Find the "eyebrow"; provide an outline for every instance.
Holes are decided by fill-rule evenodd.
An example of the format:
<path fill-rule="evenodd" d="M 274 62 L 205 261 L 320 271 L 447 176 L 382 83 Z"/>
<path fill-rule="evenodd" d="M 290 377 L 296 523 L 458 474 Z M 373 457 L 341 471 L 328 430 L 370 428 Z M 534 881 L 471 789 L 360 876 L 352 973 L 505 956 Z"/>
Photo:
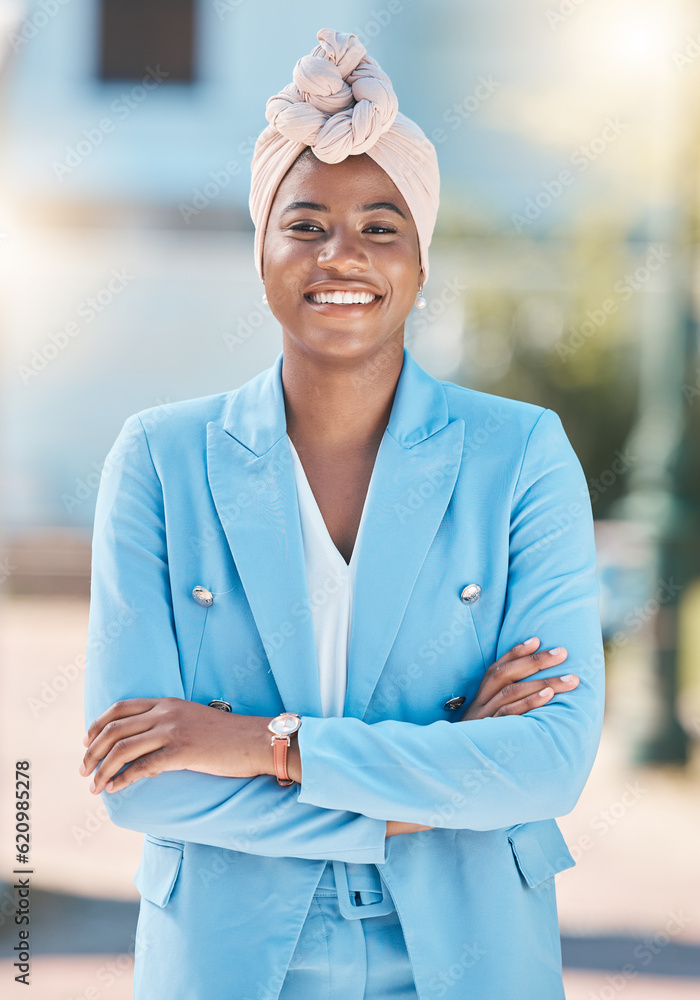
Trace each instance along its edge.
<path fill-rule="evenodd" d="M 393 211 L 400 215 L 404 219 L 406 218 L 404 214 L 394 203 L 388 202 L 374 202 L 376 203 L 367 204 L 363 206 L 355 206 L 360 210 L 364 211 L 381 210 L 381 209 Z"/>
<path fill-rule="evenodd" d="M 402 211 L 393 203 L 389 202 L 376 202 L 368 204 L 355 206 L 355 211 L 391 210 L 405 219 L 406 217 Z M 329 211 L 328 206 L 318 203 L 303 201 L 295 201 L 290 204 L 283 210 L 283 214 L 287 212 L 294 211 L 300 209 L 308 209 L 314 211 Z"/>

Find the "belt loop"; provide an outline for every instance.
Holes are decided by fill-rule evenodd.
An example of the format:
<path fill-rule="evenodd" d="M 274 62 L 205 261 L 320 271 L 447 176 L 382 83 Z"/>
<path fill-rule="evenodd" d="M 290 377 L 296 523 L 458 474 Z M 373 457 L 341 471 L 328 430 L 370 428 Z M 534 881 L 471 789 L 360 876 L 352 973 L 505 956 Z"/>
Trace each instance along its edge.
<path fill-rule="evenodd" d="M 350 892 L 348 887 L 347 876 L 344 862 L 335 860 L 332 862 L 338 897 L 338 904 L 340 912 L 346 919 L 355 919 L 390 914 L 394 909 L 394 901 L 380 877 L 382 892 L 382 898 L 373 904 L 355 905 L 350 902 Z"/>

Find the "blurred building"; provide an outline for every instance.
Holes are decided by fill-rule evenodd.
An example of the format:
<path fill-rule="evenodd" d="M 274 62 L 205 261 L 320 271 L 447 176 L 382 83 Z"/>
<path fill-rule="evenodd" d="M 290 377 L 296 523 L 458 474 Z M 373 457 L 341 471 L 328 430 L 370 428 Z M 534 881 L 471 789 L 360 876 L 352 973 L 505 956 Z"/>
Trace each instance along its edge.
<path fill-rule="evenodd" d="M 271 0 L 0 0 L 0 269 L 2 532 L 8 557 L 3 574 L 19 589 L 40 578 L 84 590 L 89 539 L 100 468 L 126 416 L 147 406 L 234 388 L 271 363 L 281 346 L 280 327 L 263 304 L 252 256 L 252 224 L 248 213 L 249 165 L 268 97 L 290 81 L 294 60 L 311 49 L 321 26 L 354 31 L 391 77 L 404 111 L 419 122 L 436 145 L 441 167 L 441 206 L 431 261 L 427 311 L 407 324 L 407 343 L 420 363 L 439 377 L 550 405 L 560 413 L 585 466 L 605 470 L 629 430 L 635 386 L 629 363 L 650 283 L 601 328 L 591 321 L 612 284 L 649 252 L 639 226 L 647 187 L 642 168 L 646 115 L 632 81 L 653 87 L 646 44 L 672 44 L 637 4 L 629 22 L 592 10 L 577 10 L 566 25 L 513 0 L 494 8 L 478 0 L 302 1 L 292 6 Z M 596 516 L 625 484 L 622 475 L 596 508 Z M 635 72 L 619 73 L 626 58 Z M 604 390 L 612 412 L 599 404 Z"/>

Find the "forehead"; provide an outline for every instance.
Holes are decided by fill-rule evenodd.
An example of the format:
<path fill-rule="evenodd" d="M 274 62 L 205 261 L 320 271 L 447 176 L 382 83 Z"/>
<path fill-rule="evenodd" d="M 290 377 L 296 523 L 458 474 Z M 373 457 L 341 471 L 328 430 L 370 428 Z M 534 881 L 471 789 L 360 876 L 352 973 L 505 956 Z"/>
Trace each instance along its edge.
<path fill-rule="evenodd" d="M 410 212 L 403 197 L 389 175 L 367 154 L 352 155 L 340 162 L 331 164 L 320 161 L 314 156 L 307 154 L 293 164 L 278 187 L 272 206 L 272 213 L 281 213 L 289 203 L 296 201 L 307 201 L 325 204 L 331 211 L 354 208 L 358 203 L 393 202 L 410 219 Z"/>

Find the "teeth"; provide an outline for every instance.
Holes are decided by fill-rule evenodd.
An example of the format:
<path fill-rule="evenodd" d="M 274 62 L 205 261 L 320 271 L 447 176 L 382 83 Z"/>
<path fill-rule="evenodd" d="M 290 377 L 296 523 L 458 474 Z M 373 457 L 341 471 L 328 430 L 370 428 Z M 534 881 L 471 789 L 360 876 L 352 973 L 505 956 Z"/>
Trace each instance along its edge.
<path fill-rule="evenodd" d="M 377 296 L 375 294 L 366 292 L 334 291 L 330 292 L 322 292 L 311 295 L 313 301 L 320 304 L 324 303 L 343 304 L 368 304 L 374 300 Z"/>

